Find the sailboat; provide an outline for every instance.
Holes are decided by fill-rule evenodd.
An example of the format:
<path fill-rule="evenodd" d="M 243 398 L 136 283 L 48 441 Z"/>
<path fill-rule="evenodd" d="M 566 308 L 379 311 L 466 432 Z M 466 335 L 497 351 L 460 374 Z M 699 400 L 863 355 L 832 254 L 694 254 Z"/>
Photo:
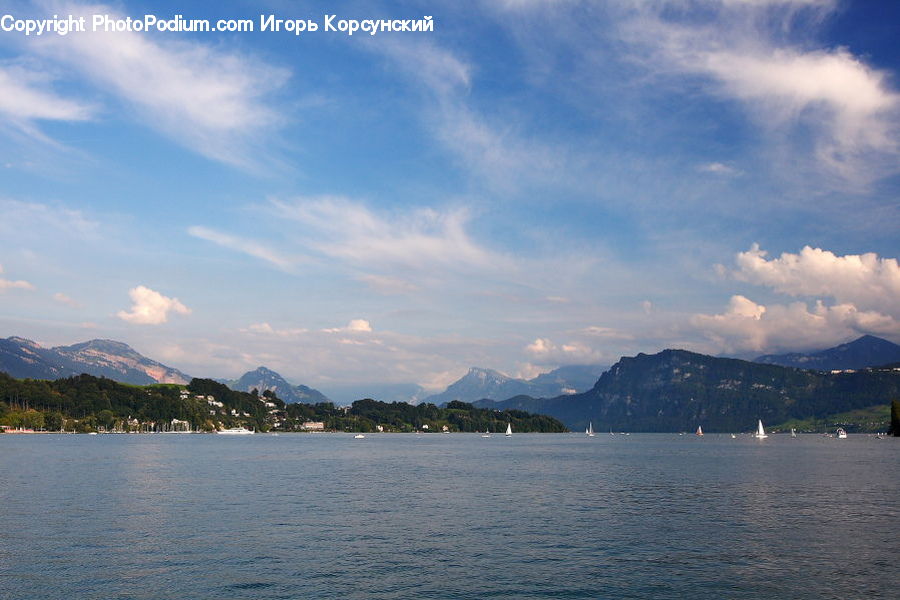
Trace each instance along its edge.
<path fill-rule="evenodd" d="M 508 425 L 505 434 L 506 437 L 511 437 L 512 434 L 511 423 L 508 423 Z"/>
<path fill-rule="evenodd" d="M 704 435 L 701 426 L 698 426 L 696 433 L 697 436 L 702 436 Z"/>
<path fill-rule="evenodd" d="M 594 437 L 594 432 L 592 426 L 592 422 L 589 422 L 589 426 L 587 430 L 586 431 L 586 435 L 589 437 Z"/>
<path fill-rule="evenodd" d="M 768 437 L 765 431 L 761 420 L 762 419 L 758 420 L 758 427 L 757 432 L 753 435 L 758 439 L 763 439 Z"/>
<path fill-rule="evenodd" d="M 481 434 L 481 437 L 484 438 L 490 438 L 491 436 L 490 429 L 486 429 L 485 433 Z"/>
<path fill-rule="evenodd" d="M 792 438 L 796 438 L 797 436 L 795 428 L 791 428 L 791 436 Z"/>

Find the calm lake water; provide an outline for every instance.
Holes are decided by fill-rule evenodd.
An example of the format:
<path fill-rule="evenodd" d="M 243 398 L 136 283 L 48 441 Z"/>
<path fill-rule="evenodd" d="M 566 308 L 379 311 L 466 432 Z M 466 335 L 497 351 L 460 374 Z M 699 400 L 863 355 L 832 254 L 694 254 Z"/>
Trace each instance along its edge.
<path fill-rule="evenodd" d="M 209 435 L 66 435 L 0 436 L 0 597 L 22 599 L 435 598 L 896 598 L 900 569 L 900 441 L 857 435 L 843 441 L 816 436 L 753 438 L 721 436 L 537 434 L 485 439 L 473 434 L 369 435 L 361 441 L 344 434 L 286 434 L 232 437 Z"/>

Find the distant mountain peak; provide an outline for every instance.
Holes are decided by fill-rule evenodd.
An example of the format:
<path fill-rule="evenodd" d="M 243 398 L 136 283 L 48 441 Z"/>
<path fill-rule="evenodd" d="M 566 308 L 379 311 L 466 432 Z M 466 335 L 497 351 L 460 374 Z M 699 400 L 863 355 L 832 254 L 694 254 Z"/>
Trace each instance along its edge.
<path fill-rule="evenodd" d="M 5 340 L 0 353 L 0 369 L 16 377 L 28 377 L 40 379 L 56 379 L 85 373 L 126 383 L 141 385 L 156 383 L 173 383 L 184 384 L 190 382 L 190 377 L 175 369 L 143 356 L 125 343 L 107 339 L 95 339 L 67 346 L 44 348 L 32 341 L 19 337 L 12 337 Z"/>
<path fill-rule="evenodd" d="M 858 369 L 877 366 L 900 361 L 900 346 L 889 341 L 872 335 L 864 335 L 856 339 L 821 351 L 805 353 L 798 352 L 775 355 L 766 355 L 755 358 L 754 362 L 799 368 L 822 370 L 839 370 Z"/>
<path fill-rule="evenodd" d="M 26 346 L 33 348 L 42 348 L 42 346 L 36 342 L 32 340 L 16 336 L 7 337 L 7 341 Z"/>
<path fill-rule="evenodd" d="M 528 380 L 510 377 L 496 370 L 482 367 L 471 367 L 463 377 L 448 386 L 444 392 L 427 397 L 423 401 L 428 403 L 441 404 L 456 400 L 467 402 L 476 402 L 484 399 L 501 400 L 520 395 L 526 395 L 534 397 L 552 397 L 590 389 L 594 384 L 605 367 L 584 365 L 562 367 Z"/>
<path fill-rule="evenodd" d="M 68 346 L 61 346 L 56 348 L 75 351 L 90 350 L 94 350 L 102 352 L 119 353 L 138 354 L 131 346 L 123 342 L 109 339 L 98 338 L 75 344 Z"/>
<path fill-rule="evenodd" d="M 303 385 L 293 386 L 278 373 L 264 366 L 259 366 L 255 370 L 246 372 L 238 379 L 227 384 L 232 390 L 248 392 L 256 388 L 261 393 L 268 390 L 276 394 L 278 398 L 288 403 L 310 403 L 329 402 L 328 398 L 319 391 Z"/>

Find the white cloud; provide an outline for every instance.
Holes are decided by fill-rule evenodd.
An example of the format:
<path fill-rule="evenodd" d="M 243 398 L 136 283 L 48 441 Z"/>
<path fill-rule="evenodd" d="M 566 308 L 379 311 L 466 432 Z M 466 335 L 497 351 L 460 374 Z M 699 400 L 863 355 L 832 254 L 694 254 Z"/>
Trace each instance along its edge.
<path fill-rule="evenodd" d="M 428 42 L 405 42 L 384 40 L 373 46 L 409 77 L 429 97 L 423 117 L 423 123 L 436 139 L 457 156 L 466 167 L 495 186 L 503 189 L 512 188 L 537 177 L 557 179 L 560 171 L 567 163 L 569 158 L 565 149 L 544 146 L 517 131 L 514 115 L 506 112 L 501 123 L 491 122 L 472 105 L 471 90 L 473 86 L 473 67 L 457 54 Z"/>
<path fill-rule="evenodd" d="M 468 212 L 461 209 L 441 212 L 433 209 L 417 209 L 401 214 L 377 214 L 362 204 L 341 198 L 324 197 L 298 200 L 291 203 L 272 201 L 276 212 L 281 217 L 302 224 L 308 243 L 318 251 L 329 256 L 343 259 L 358 266 L 367 265 L 378 268 L 397 267 L 423 270 L 441 267 L 462 270 L 474 268 L 503 268 L 509 264 L 507 260 L 483 248 L 473 241 L 466 229 L 469 219 Z"/>
<path fill-rule="evenodd" d="M 87 239 L 96 237 L 99 227 L 98 223 L 89 219 L 80 211 L 58 206 L 0 198 L 0 233 L 7 239 L 13 236 L 40 231 L 40 237 L 46 238 L 51 235 L 55 238 L 67 238 L 76 237 L 82 239 Z"/>
<path fill-rule="evenodd" d="M 794 302 L 786 305 L 778 304 L 766 306 L 754 302 L 745 297 L 737 295 L 732 297 L 728 308 L 724 313 L 713 315 L 694 315 L 690 323 L 698 329 L 723 352 L 752 352 L 763 353 L 826 347 L 840 343 L 865 333 L 895 337 L 900 335 L 900 320 L 874 311 L 861 311 L 851 304 L 825 305 L 819 300 L 811 310 L 805 302 Z"/>
<path fill-rule="evenodd" d="M 371 325 L 367 320 L 361 319 L 354 319 L 349 322 L 347 326 L 339 328 L 331 328 L 323 329 L 323 332 L 332 333 L 369 333 L 373 331 Z"/>
<path fill-rule="evenodd" d="M 90 119 L 92 111 L 87 105 L 59 96 L 52 90 L 50 77 L 43 73 L 37 73 L 18 64 L 0 64 L 0 116 L 7 125 L 12 125 L 32 136 L 45 141 L 44 134 L 40 133 L 36 121 L 80 121 Z"/>
<path fill-rule="evenodd" d="M 191 310 L 183 304 L 176 298 L 170 298 L 144 286 L 139 286 L 128 291 L 133 303 L 130 311 L 120 311 L 116 314 L 120 319 L 136 324 L 149 324 L 153 325 L 166 323 L 170 312 L 185 315 L 191 314 Z"/>
<path fill-rule="evenodd" d="M 257 242 L 217 231 L 203 226 L 190 226 L 187 232 L 192 236 L 254 257 L 265 261 L 284 271 L 290 271 L 300 259 L 296 258 L 290 258 Z"/>
<path fill-rule="evenodd" d="M 736 176 L 741 174 L 740 170 L 720 162 L 712 162 L 710 163 L 706 163 L 698 166 L 698 171 L 725 176 Z"/>
<path fill-rule="evenodd" d="M 896 259 L 880 258 L 874 253 L 839 256 L 829 251 L 806 246 L 798 254 L 784 253 L 778 258 L 767 260 L 767 253 L 754 244 L 749 251 L 739 253 L 736 258 L 738 268 L 731 273 L 736 279 L 765 287 L 789 296 L 816 298 L 812 308 L 804 301 L 781 304 L 759 304 L 741 295 L 732 296 L 728 307 L 723 313 L 711 315 L 699 314 L 692 317 L 690 323 L 716 344 L 719 349 L 725 352 L 799 350 L 836 344 L 862 334 L 881 335 L 896 338 L 900 335 L 900 268 Z M 835 304 L 827 305 L 821 298 L 832 298 Z"/>
<path fill-rule="evenodd" d="M 623 340 L 633 340 L 634 336 L 626 332 L 613 328 L 598 326 L 589 326 L 584 329 L 583 333 L 589 336 L 602 339 Z"/>
<path fill-rule="evenodd" d="M 417 285 L 402 278 L 371 274 L 359 277 L 359 279 L 367 284 L 374 290 L 379 293 L 388 295 L 403 294 L 415 292 L 421 289 Z"/>
<path fill-rule="evenodd" d="M 58 292 L 53 295 L 53 300 L 61 304 L 74 308 L 79 308 L 81 307 L 80 303 L 79 303 L 67 295 L 60 292 Z"/>
<path fill-rule="evenodd" d="M 753 284 L 767 286 L 779 292 L 793 296 L 814 296 L 834 298 L 838 303 L 850 303 L 864 310 L 877 310 L 900 319 L 900 267 L 896 258 L 881 258 L 875 253 L 839 256 L 830 251 L 806 246 L 798 254 L 784 252 L 779 258 L 767 259 L 767 253 L 755 243 L 748 251 L 739 253 L 736 258 L 737 268 L 733 273 L 734 277 Z"/>
<path fill-rule="evenodd" d="M 600 363 L 603 359 L 602 354 L 593 349 L 589 345 L 579 341 L 572 341 L 562 344 L 558 344 L 547 338 L 538 338 L 524 348 L 525 352 L 532 356 L 535 362 L 542 365 L 552 364 L 559 365 Z"/>
<path fill-rule="evenodd" d="M 293 328 L 277 329 L 273 327 L 267 322 L 250 324 L 248 327 L 240 330 L 241 332 L 281 337 L 295 337 L 307 333 L 309 330 L 305 328 Z"/>
<path fill-rule="evenodd" d="M 0 277 L 0 292 L 10 289 L 22 289 L 31 291 L 35 289 L 34 285 L 27 281 L 21 280 L 10 280 Z M 0 265 L 0 274 L 3 274 L 4 270 L 2 265 Z"/>
<path fill-rule="evenodd" d="M 624 29 L 626 39 L 651 51 L 649 65 L 659 71 L 701 75 L 712 83 L 711 90 L 720 96 L 740 102 L 768 133 L 771 144 L 787 144 L 780 154 L 790 153 L 794 165 L 801 160 L 808 144 L 812 146 L 812 155 L 820 170 L 856 187 L 897 171 L 900 148 L 897 141 L 900 118 L 900 95 L 888 84 L 888 74 L 866 64 L 844 47 L 811 51 L 798 39 L 834 8 L 834 2 L 696 2 L 678 3 L 690 8 L 708 11 L 703 21 L 688 21 L 678 10 L 664 17 L 665 8 L 676 3 L 643 6 Z"/>
<path fill-rule="evenodd" d="M 282 120 L 281 115 L 267 104 L 266 96 L 284 83 L 289 75 L 286 70 L 240 54 L 185 40 L 184 36 L 159 38 L 143 33 L 121 32 L 113 33 L 87 32 L 68 36 L 42 36 L 31 45 L 42 56 L 69 67 L 130 105 L 145 125 L 158 130 L 183 145 L 212 159 L 243 167 L 259 167 L 260 153 L 264 153 L 263 141 Z M 90 20 L 92 14 L 107 14 L 112 18 L 122 17 L 113 7 L 102 5 L 85 5 L 68 2 L 50 2 L 49 7 L 56 13 L 83 16 Z"/>

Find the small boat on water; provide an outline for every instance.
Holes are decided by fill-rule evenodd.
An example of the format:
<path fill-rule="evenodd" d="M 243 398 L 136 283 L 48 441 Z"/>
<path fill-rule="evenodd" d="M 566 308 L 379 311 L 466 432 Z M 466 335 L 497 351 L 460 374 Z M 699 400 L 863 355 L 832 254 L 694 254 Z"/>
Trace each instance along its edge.
<path fill-rule="evenodd" d="M 491 436 L 490 430 L 486 430 L 484 434 L 481 435 L 482 438 L 490 438 Z"/>
<path fill-rule="evenodd" d="M 761 419 L 759 420 L 758 421 L 758 425 L 757 432 L 753 435 L 758 439 L 763 439 L 768 437 L 764 429 Z"/>
<path fill-rule="evenodd" d="M 589 426 L 585 432 L 588 437 L 594 437 L 595 435 L 592 426 L 592 422 L 589 422 Z"/>
<path fill-rule="evenodd" d="M 839 439 L 846 439 L 847 435 L 846 431 L 842 428 L 838 428 L 836 431 L 835 436 Z"/>
<path fill-rule="evenodd" d="M 702 426 L 698 426 L 696 433 L 697 436 L 703 436 L 704 434 L 702 430 Z"/>
<path fill-rule="evenodd" d="M 791 436 L 792 438 L 796 438 L 797 436 L 795 428 L 791 428 Z"/>
<path fill-rule="evenodd" d="M 217 431 L 216 433 L 222 435 L 251 435 L 255 433 L 255 431 L 247 429 L 243 427 L 235 427 L 233 428 L 225 429 Z"/>
<path fill-rule="evenodd" d="M 511 423 L 508 423 L 508 425 L 505 434 L 506 437 L 510 437 L 512 436 L 512 432 Z"/>
<path fill-rule="evenodd" d="M 354 439 L 364 439 L 365 437 L 365 435 L 360 433 L 361 434 L 356 434 L 354 437 Z"/>
<path fill-rule="evenodd" d="M 732 439 L 736 439 L 736 435 L 732 433 L 731 436 Z"/>

